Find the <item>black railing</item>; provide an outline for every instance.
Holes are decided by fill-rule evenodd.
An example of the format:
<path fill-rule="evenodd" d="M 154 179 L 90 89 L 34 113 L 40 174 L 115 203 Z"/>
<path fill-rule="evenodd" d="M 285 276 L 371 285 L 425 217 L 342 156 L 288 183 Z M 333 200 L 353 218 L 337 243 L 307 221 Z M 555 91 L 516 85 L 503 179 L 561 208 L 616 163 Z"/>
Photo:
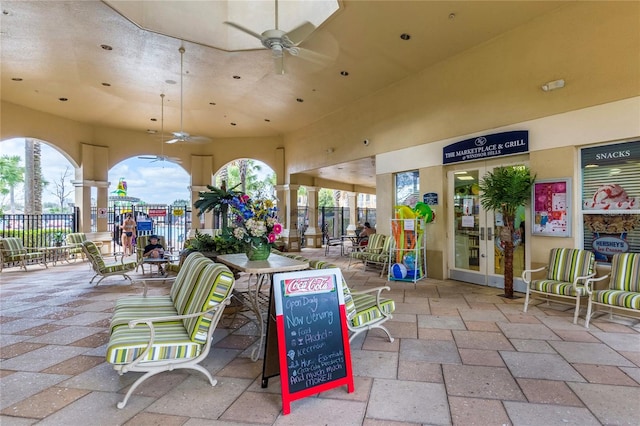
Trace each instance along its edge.
<path fill-rule="evenodd" d="M 108 229 L 112 236 L 112 251 L 121 251 L 119 227 L 127 213 L 131 213 L 134 218 L 139 224 L 138 235 L 158 234 L 164 236 L 168 246 L 181 248 L 192 225 L 192 212 L 190 206 L 144 205 L 136 206 L 113 206 L 107 211 Z M 75 206 L 73 214 L 48 214 L 36 215 L 10 214 L 0 215 L 0 237 L 19 237 L 27 247 L 42 247 L 54 245 L 56 234 L 62 233 L 79 232 L 78 225 L 79 208 Z M 350 208 L 321 207 L 318 212 L 318 229 L 327 229 L 329 237 L 334 238 L 345 234 L 349 224 Z M 306 230 L 309 226 L 307 206 L 298 206 L 297 232 L 302 246 L 304 246 Z M 374 227 L 376 222 L 376 209 L 366 208 L 358 208 L 357 211 L 358 225 L 369 221 Z M 97 207 L 91 207 L 91 231 L 96 232 Z"/>
<path fill-rule="evenodd" d="M 61 236 L 63 237 L 72 232 L 77 232 L 77 208 L 74 213 L 62 214 L 6 214 L 0 215 L 0 237 L 15 237 L 21 239 L 23 243 L 26 247 L 46 247 L 53 246 L 57 237 Z"/>

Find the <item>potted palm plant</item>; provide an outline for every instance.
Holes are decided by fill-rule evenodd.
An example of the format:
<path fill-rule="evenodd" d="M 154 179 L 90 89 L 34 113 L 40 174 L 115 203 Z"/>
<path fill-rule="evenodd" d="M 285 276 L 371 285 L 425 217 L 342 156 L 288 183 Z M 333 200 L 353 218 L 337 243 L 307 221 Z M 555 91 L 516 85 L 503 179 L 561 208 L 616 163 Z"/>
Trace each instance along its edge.
<path fill-rule="evenodd" d="M 515 230 L 514 224 L 517 210 L 527 204 L 531 196 L 531 190 L 536 178 L 531 175 L 530 169 L 525 166 L 509 166 L 498 168 L 484 176 L 479 185 L 481 191 L 480 200 L 483 208 L 497 212 L 502 215 L 503 226 L 500 231 L 499 237 L 504 246 L 504 297 L 513 299 L 513 258 L 514 246 L 513 237 Z"/>
<path fill-rule="evenodd" d="M 220 188 L 209 185 L 207 184 L 208 192 L 204 191 L 199 193 L 200 198 L 193 205 L 198 209 L 200 214 L 212 211 L 221 213 L 222 218 L 222 230 L 228 227 L 228 215 L 229 203 L 236 197 L 243 194 L 241 192 L 235 190 L 240 184 L 237 185 L 229 190 L 226 189 L 226 182 L 223 182 Z"/>
<path fill-rule="evenodd" d="M 57 231 L 52 234 L 51 239 L 55 247 L 61 247 L 65 240 L 65 234 L 61 231 Z"/>

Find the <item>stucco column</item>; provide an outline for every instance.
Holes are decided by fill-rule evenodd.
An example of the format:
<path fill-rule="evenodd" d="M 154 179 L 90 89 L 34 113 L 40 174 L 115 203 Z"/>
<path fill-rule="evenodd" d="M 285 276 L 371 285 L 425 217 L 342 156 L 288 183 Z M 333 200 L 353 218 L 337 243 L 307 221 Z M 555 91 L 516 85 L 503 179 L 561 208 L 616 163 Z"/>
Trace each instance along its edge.
<path fill-rule="evenodd" d="M 191 155 L 191 184 L 189 188 L 191 192 L 192 220 L 192 229 L 212 229 L 214 225 L 213 212 L 205 213 L 202 218 L 198 216 L 198 212 L 193 205 L 199 198 L 199 192 L 208 191 L 207 185 L 212 185 L 213 179 L 213 156 L 207 156 Z"/>
<path fill-rule="evenodd" d="M 106 147 L 87 144 L 81 144 L 81 160 L 80 165 L 75 171 L 75 178 L 72 182 L 75 188 L 75 205 L 79 207 L 80 211 L 79 224 L 79 231 L 87 233 L 91 232 L 91 188 L 96 187 L 102 189 L 98 191 L 97 207 L 107 207 L 108 203 L 108 189 L 109 149 Z M 107 218 L 97 221 L 98 231 L 107 231 Z"/>
<path fill-rule="evenodd" d="M 279 217 L 283 226 L 282 239 L 285 244 L 286 251 L 300 251 L 300 243 L 297 228 L 298 209 L 297 208 L 297 194 L 299 185 L 286 184 L 276 186 L 278 201 Z"/>
<path fill-rule="evenodd" d="M 358 224 L 357 217 L 357 211 L 358 207 L 357 202 L 357 193 L 353 192 L 347 192 L 348 197 L 349 217 L 349 224 L 347 228 L 347 234 L 350 235 L 354 234 Z"/>
<path fill-rule="evenodd" d="M 318 226 L 318 192 L 319 188 L 316 187 L 306 186 L 307 189 L 308 199 L 307 203 L 308 207 L 307 211 L 308 217 L 308 226 L 305 233 L 305 246 L 314 248 L 321 247 L 323 242 L 322 235 L 322 230 Z"/>

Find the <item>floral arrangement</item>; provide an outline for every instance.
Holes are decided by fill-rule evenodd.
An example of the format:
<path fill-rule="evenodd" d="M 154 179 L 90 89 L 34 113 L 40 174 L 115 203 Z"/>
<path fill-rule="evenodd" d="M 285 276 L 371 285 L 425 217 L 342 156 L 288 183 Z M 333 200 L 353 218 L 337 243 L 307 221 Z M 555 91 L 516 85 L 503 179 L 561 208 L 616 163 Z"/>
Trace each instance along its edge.
<path fill-rule="evenodd" d="M 277 209 L 271 200 L 252 200 L 246 193 L 233 198 L 229 204 L 234 217 L 230 227 L 224 231 L 227 237 L 243 242 L 249 246 L 256 246 L 264 244 L 273 244 L 282 230 L 282 225 L 279 223 L 276 215 Z"/>

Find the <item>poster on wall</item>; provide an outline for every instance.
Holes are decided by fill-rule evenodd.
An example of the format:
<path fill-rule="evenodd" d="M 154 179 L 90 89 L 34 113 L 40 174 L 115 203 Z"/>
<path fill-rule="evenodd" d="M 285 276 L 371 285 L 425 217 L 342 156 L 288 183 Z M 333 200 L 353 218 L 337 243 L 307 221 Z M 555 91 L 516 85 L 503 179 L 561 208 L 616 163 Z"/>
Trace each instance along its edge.
<path fill-rule="evenodd" d="M 533 188 L 532 200 L 533 214 L 532 234 L 536 235 L 562 237 L 567 237 L 571 236 L 570 209 L 570 185 L 571 181 L 568 177 L 567 179 L 560 179 L 536 181 Z"/>
<path fill-rule="evenodd" d="M 640 164 L 640 140 L 585 148 L 581 150 L 582 176 L 581 200 L 583 228 L 583 245 L 585 249 L 593 251 L 598 262 L 609 263 L 615 254 L 640 251 L 640 176 L 638 172 Z"/>

